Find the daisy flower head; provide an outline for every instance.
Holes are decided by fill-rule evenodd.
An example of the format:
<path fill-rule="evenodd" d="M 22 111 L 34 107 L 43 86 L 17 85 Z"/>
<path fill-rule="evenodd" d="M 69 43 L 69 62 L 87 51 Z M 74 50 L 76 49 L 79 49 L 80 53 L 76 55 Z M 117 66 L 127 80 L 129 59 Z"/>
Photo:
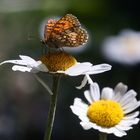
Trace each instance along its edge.
<path fill-rule="evenodd" d="M 112 61 L 120 63 L 120 64 L 133 65 L 140 63 L 140 32 L 131 30 L 127 30 L 120 31 L 122 32 L 117 36 L 111 36 L 105 39 L 102 46 L 103 53 L 106 58 Z"/>
<path fill-rule="evenodd" d="M 41 56 L 39 60 L 37 60 L 37 61 L 32 58 L 28 56 L 23 55 L 19 55 L 20 59 L 16 60 L 7 60 L 0 63 L 0 65 L 7 63 L 11 63 L 14 64 L 12 68 L 13 71 L 29 72 L 33 73 L 42 72 L 46 72 L 52 74 L 62 74 L 71 76 L 75 76 L 89 74 L 96 74 L 111 70 L 111 65 L 107 64 L 105 64 L 93 65 L 92 63 L 88 62 L 81 62 L 83 63 L 78 62 L 75 58 L 67 53 L 63 52 L 55 52 L 53 53 L 49 53 Z"/>
<path fill-rule="evenodd" d="M 137 93 L 133 90 L 131 90 L 127 91 L 127 86 L 122 83 L 118 83 L 114 89 L 107 87 L 103 88 L 100 94 L 99 84 L 95 83 L 90 84 L 90 90 L 84 91 L 84 95 L 88 102 L 88 104 L 84 103 L 80 98 L 75 98 L 74 103 L 74 104 L 70 106 L 71 109 L 74 114 L 78 116 L 81 121 L 80 124 L 85 130 L 91 129 L 92 128 L 104 133 L 111 134 L 111 133 L 119 137 L 126 135 L 126 131 L 132 129 L 132 125 L 137 124 L 139 121 L 138 114 L 139 116 L 139 111 L 133 111 L 136 109 L 140 106 L 140 101 L 137 101 L 136 97 Z"/>

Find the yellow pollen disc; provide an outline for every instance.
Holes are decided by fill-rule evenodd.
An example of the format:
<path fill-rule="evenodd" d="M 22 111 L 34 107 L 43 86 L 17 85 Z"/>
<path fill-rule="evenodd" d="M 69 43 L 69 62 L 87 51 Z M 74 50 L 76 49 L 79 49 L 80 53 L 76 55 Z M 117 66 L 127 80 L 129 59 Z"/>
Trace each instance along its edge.
<path fill-rule="evenodd" d="M 100 101 L 93 102 L 89 107 L 87 112 L 87 116 L 88 116 L 91 122 L 95 123 L 100 126 L 105 127 L 112 127 L 119 123 L 122 119 L 124 117 L 124 113 L 122 108 L 120 104 L 114 101 L 110 100 L 98 100 Z"/>
<path fill-rule="evenodd" d="M 72 56 L 66 53 L 62 52 L 56 52 L 54 53 L 49 53 L 42 56 L 41 57 L 40 59 L 42 62 L 43 63 L 46 65 L 50 72 L 64 71 L 71 67 L 72 66 L 77 63 L 76 59 Z"/>

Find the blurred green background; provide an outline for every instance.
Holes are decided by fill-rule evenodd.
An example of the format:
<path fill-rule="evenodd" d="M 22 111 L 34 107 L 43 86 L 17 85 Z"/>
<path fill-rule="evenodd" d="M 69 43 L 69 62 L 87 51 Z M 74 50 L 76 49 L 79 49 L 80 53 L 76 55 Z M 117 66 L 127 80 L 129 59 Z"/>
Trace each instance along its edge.
<path fill-rule="evenodd" d="M 89 61 L 94 64 L 105 63 L 109 63 L 113 67 L 111 71 L 101 74 L 92 76 L 93 80 L 98 82 L 101 88 L 105 86 L 113 87 L 120 81 L 126 84 L 138 92 L 138 99 L 140 99 L 140 65 L 130 66 L 114 63 L 107 60 L 102 56 L 101 49 L 102 42 L 108 35 L 115 35 L 123 29 L 131 28 L 131 29 L 139 31 L 140 30 L 139 5 L 139 0 L 69 0 L 0 0 L 0 62 L 9 59 L 17 59 L 19 54 L 29 55 L 30 56 L 37 59 L 41 55 L 42 51 L 40 40 L 39 31 L 40 26 L 43 20 L 48 17 L 62 16 L 68 13 L 70 13 L 76 16 L 88 31 L 90 36 L 90 42 L 89 42 L 86 50 L 78 54 L 74 54 L 75 56 L 80 62 Z M 13 72 L 10 65 L 5 65 L 0 67 L 0 140 L 43 140 L 44 132 L 47 117 L 49 101 L 49 97 L 45 90 L 36 80 L 31 74 L 27 73 Z M 84 99 L 83 94 L 84 89 L 79 91 L 74 88 L 82 81 L 82 77 L 64 77 L 61 81 L 60 91 L 55 121 L 52 136 L 52 140 L 65 140 L 63 139 L 72 140 L 87 140 L 98 139 L 98 132 L 95 130 L 84 131 L 79 124 L 80 120 L 72 113 L 69 106 L 73 104 L 74 97 L 79 97 Z M 139 139 L 140 135 L 139 131 L 140 129 L 138 125 L 133 128 L 133 130 L 129 131 L 127 136 L 120 138 L 118 138 L 113 135 L 109 135 L 109 138 L 114 140 L 118 139 L 123 140 Z M 48 83 L 51 85 L 51 77 L 45 74 L 39 75 Z"/>

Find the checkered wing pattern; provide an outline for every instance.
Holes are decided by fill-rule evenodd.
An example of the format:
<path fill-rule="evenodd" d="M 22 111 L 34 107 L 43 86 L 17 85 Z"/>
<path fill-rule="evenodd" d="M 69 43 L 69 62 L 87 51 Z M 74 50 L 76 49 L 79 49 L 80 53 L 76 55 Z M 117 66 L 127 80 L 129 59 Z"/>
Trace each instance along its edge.
<path fill-rule="evenodd" d="M 45 27 L 44 35 L 45 41 L 45 42 L 48 46 L 49 47 L 57 48 L 62 47 L 77 47 L 86 43 L 88 38 L 88 34 L 87 34 L 86 30 L 81 27 L 80 23 L 76 17 L 71 14 L 67 14 L 59 20 L 57 21 L 53 20 L 49 20 L 48 23 Z"/>

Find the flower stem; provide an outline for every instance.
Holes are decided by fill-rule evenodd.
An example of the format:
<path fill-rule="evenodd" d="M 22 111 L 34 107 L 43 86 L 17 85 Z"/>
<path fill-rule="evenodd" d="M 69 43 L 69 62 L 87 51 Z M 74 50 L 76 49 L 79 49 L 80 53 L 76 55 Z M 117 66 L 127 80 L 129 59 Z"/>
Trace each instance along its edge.
<path fill-rule="evenodd" d="M 105 133 L 100 132 L 99 135 L 99 140 L 107 140 L 107 134 Z"/>
<path fill-rule="evenodd" d="M 53 126 L 55 115 L 57 101 L 58 91 L 59 86 L 60 76 L 58 76 L 54 75 L 53 78 L 53 82 L 52 89 L 53 95 L 51 95 L 50 103 L 48 115 L 47 124 L 45 133 L 44 140 L 50 140 Z"/>

